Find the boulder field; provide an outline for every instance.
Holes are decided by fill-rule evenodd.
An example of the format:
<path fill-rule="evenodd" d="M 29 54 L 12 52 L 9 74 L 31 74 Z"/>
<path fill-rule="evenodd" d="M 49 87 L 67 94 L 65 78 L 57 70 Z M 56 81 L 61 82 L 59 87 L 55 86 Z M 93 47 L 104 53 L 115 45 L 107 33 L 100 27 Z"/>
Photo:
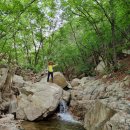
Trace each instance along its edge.
<path fill-rule="evenodd" d="M 73 113 L 79 117 L 79 119 L 83 121 L 84 127 L 88 130 L 130 130 L 130 76 L 126 76 L 122 81 L 108 82 L 103 83 L 101 79 L 97 79 L 90 77 L 85 77 L 79 80 L 76 80 L 78 79 L 72 81 L 73 87 L 71 91 L 70 109 Z"/>
<path fill-rule="evenodd" d="M 46 82 L 47 77 L 42 78 L 41 81 L 34 83 L 33 83 L 26 81 L 23 80 L 22 77 L 15 75 L 13 80 L 15 84 L 14 83 L 14 88 L 15 86 L 18 87 L 19 85 L 20 92 L 21 92 L 18 103 L 17 116 L 18 119 L 22 119 L 32 121 L 39 119 L 41 120 L 42 119 L 53 113 L 57 108 L 59 104 L 60 100 L 64 99 L 64 100 L 68 101 L 70 96 L 70 93 L 64 90 L 63 91 L 63 87 L 67 86 L 67 83 L 64 76 L 60 73 L 56 72 L 58 73 L 54 74 L 55 83 Z M 60 86 L 56 84 L 59 84 L 60 81 Z M 58 76 L 58 80 L 57 78 Z"/>
<path fill-rule="evenodd" d="M 46 82 L 46 77 L 42 78 L 39 82 L 34 83 L 30 81 L 25 81 L 22 76 L 14 75 L 12 80 L 13 82 L 12 86 L 14 89 L 17 88 L 20 90 L 20 95 L 18 99 L 17 118 L 26 120 L 33 121 L 45 118 L 49 115 L 55 112 L 60 102 L 63 98 L 65 101 L 70 102 L 70 111 L 80 119 L 83 123 L 85 129 L 88 130 L 130 130 L 130 77 L 129 75 L 120 81 L 109 82 L 109 81 L 103 83 L 102 79 L 96 79 L 93 77 L 84 77 L 81 79 L 73 79 L 70 86 L 62 75 L 56 73 L 56 78 L 55 83 L 50 83 Z M 9 104 L 9 96 L 7 91 L 5 94 L 0 93 L 0 110 L 5 109 Z M 5 82 L 7 75 L 7 69 L 1 69 L 0 73 L 0 89 Z M 72 89 L 68 91 L 64 91 L 66 90 L 62 89 L 68 85 Z M 1 118 L 1 122 L 7 119 Z M 108 76 L 103 76 L 104 79 Z M 61 77 L 64 79 L 60 80 Z M 64 82 L 61 84 L 62 80 Z"/>
<path fill-rule="evenodd" d="M 30 121 L 41 120 L 51 114 L 54 113 L 58 106 L 61 100 L 69 101 L 70 97 L 70 92 L 64 90 L 62 89 L 68 85 L 68 84 L 64 76 L 59 72 L 58 72 L 54 75 L 55 83 L 47 82 L 47 77 L 42 78 L 40 81 L 35 83 L 30 81 L 25 81 L 23 77 L 16 75 L 13 76 L 12 81 L 11 87 L 13 92 L 9 93 L 11 92 L 0 93 L 0 115 L 2 115 L 2 112 L 8 113 L 8 109 L 10 105 L 10 98 L 9 98 L 11 93 L 13 94 L 17 90 L 21 91 L 20 92 L 20 96 L 18 96 L 18 105 L 17 109 L 16 114 L 17 119 L 28 120 Z M 4 130 L 5 129 L 3 128 L 8 129 L 8 125 L 10 128 L 10 130 L 15 130 L 15 128 L 17 129 L 16 125 L 15 124 L 14 117 L 12 114 L 11 119 L 10 116 L 6 115 L 4 115 L 8 117 L 0 117 L 0 129 Z M 0 70 L 0 89 L 5 83 L 7 78 L 8 72 L 8 68 L 3 68 L 1 69 Z M 9 121 L 5 119 L 8 119 L 9 117 Z M 6 123 L 5 120 L 7 121 Z M 60 87 L 59 85 L 60 83 Z M 7 111 L 6 109 L 7 107 Z"/>

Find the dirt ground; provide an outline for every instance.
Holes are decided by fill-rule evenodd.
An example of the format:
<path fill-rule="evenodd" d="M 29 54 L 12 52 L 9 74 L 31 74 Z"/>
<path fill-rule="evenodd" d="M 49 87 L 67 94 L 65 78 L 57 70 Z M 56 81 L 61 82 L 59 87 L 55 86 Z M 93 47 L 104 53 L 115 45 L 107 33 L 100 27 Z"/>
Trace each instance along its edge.
<path fill-rule="evenodd" d="M 104 79 L 102 80 L 105 82 L 109 81 L 112 82 L 116 80 L 116 81 L 120 81 L 126 77 L 128 75 L 130 75 L 130 55 L 128 56 L 127 57 L 120 60 L 119 61 L 120 68 L 119 69 L 117 72 L 113 72 L 110 74 L 108 74 L 106 78 L 104 78 L 102 77 L 105 75 L 99 75 L 98 74 L 97 79 L 102 78 Z"/>

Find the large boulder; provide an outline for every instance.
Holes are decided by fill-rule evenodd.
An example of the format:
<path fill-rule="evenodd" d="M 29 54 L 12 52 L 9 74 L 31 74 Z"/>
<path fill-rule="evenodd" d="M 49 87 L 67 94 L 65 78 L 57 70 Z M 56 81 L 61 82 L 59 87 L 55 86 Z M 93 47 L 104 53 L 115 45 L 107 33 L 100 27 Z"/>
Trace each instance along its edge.
<path fill-rule="evenodd" d="M 105 105 L 98 101 L 95 101 L 95 102 L 90 110 L 86 112 L 84 122 L 84 126 L 86 129 L 93 130 L 104 130 L 104 127 L 107 121 L 109 121 L 111 117 L 115 114 L 115 111 L 109 108 Z"/>
<path fill-rule="evenodd" d="M 61 72 L 54 72 L 54 77 L 53 82 L 58 85 L 62 87 L 63 88 L 67 86 L 68 84 L 65 77 L 64 76 Z"/>
<path fill-rule="evenodd" d="M 100 73 L 104 73 L 105 69 L 105 65 L 103 61 L 101 61 L 97 66 L 95 69 L 96 71 Z"/>
<path fill-rule="evenodd" d="M 80 83 L 80 79 L 76 78 L 72 80 L 71 85 L 73 87 L 75 87 L 79 85 Z"/>
<path fill-rule="evenodd" d="M 33 121 L 39 118 L 42 119 L 46 117 L 54 111 L 57 107 L 62 96 L 62 88 L 55 84 L 49 83 L 45 83 L 43 84 L 39 83 L 35 83 L 31 85 L 33 86 L 26 87 L 24 90 L 24 94 L 21 94 L 21 97 L 19 101 L 17 113 L 17 118 L 22 119 L 26 119 L 30 121 Z M 26 90 L 28 94 L 26 96 L 25 90 Z"/>
<path fill-rule="evenodd" d="M 103 130 L 130 130 L 130 114 L 129 114 L 125 112 L 119 112 L 115 114 L 105 125 Z"/>
<path fill-rule="evenodd" d="M 15 86 L 17 86 L 19 88 L 23 87 L 23 86 L 25 82 L 23 79 L 23 77 L 16 75 L 14 75 L 13 80 L 14 84 L 15 82 Z"/>
<path fill-rule="evenodd" d="M 45 77 L 41 78 L 40 83 L 46 83 L 47 81 L 47 76 L 43 76 Z"/>
<path fill-rule="evenodd" d="M 54 74 L 53 83 L 54 83 L 58 85 L 63 88 L 67 86 L 68 86 L 68 82 L 67 82 L 65 77 L 64 76 L 61 72 L 54 72 L 53 76 Z M 43 77 L 40 81 L 40 83 L 46 83 L 47 81 L 47 76 Z M 51 78 L 50 81 L 51 82 L 52 82 Z"/>

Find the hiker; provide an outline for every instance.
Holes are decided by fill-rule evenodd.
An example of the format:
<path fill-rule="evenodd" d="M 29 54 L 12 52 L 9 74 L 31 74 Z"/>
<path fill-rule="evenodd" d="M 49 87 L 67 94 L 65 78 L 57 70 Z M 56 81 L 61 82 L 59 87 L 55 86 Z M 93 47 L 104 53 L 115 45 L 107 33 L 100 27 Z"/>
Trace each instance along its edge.
<path fill-rule="evenodd" d="M 53 67 L 57 66 L 57 63 L 55 66 L 54 63 L 51 61 L 49 61 L 48 64 L 48 73 L 47 82 L 49 82 L 49 78 L 51 74 L 52 81 L 53 83 Z"/>

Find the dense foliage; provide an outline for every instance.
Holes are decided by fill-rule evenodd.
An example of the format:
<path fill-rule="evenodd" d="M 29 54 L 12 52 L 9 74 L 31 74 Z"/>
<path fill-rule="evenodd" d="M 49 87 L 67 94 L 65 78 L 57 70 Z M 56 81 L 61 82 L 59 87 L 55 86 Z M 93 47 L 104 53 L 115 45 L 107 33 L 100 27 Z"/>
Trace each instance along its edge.
<path fill-rule="evenodd" d="M 112 68 L 117 69 L 118 63 L 117 61 L 120 56 L 122 49 L 126 49 L 130 48 L 130 2 L 127 0 L 86 0 L 50 0 L 46 1 L 40 0 L 1 0 L 0 3 L 0 42 L 0 53 L 1 63 L 10 62 L 15 62 L 23 67 L 32 69 L 36 71 L 39 71 L 45 68 L 48 60 L 52 60 L 59 64 L 58 69 L 66 73 L 70 71 L 72 72 L 90 74 L 92 75 L 94 69 L 99 62 L 100 59 L 102 59 L 108 69 Z"/>

